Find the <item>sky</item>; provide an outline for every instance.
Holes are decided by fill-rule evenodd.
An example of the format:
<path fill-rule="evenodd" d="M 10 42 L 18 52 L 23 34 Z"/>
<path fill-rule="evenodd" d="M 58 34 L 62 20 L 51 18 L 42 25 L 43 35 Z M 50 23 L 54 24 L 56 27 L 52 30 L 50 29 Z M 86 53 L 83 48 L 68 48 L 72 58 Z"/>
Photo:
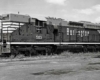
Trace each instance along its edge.
<path fill-rule="evenodd" d="M 41 20 L 45 20 L 45 17 L 53 17 L 60 18 L 64 19 L 68 21 L 88 21 L 98 23 L 100 23 L 100 0 L 0 0 L 0 15 L 5 14 L 12 13 L 16 13 L 16 15 L 19 11 L 21 13 L 19 14 L 29 15 L 34 18 L 37 18 Z"/>

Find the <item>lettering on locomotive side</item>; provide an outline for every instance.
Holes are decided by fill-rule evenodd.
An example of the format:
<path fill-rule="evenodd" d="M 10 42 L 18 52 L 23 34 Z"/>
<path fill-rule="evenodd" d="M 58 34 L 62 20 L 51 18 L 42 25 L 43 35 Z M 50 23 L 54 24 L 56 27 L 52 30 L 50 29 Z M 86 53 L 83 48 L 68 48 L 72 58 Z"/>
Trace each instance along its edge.
<path fill-rule="evenodd" d="M 36 35 L 36 39 L 42 39 L 42 36 L 40 35 Z"/>
<path fill-rule="evenodd" d="M 68 28 L 66 30 L 67 35 L 79 35 L 81 37 L 85 36 L 89 36 L 89 31 L 82 30 L 78 30 L 74 29 L 73 30 Z"/>

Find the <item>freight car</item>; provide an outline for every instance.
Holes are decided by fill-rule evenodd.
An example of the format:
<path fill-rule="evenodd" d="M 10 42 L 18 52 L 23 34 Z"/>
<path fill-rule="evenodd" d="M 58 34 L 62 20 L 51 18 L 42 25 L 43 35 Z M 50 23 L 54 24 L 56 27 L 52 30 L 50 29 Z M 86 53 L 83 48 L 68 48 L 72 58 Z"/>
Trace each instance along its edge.
<path fill-rule="evenodd" d="M 28 15 L 12 14 L 6 14 L 1 16 L 1 38 L 2 50 L 2 54 L 6 54 L 6 56 L 13 55 L 15 56 L 19 54 L 24 54 L 25 56 L 34 55 L 39 55 L 37 54 L 46 55 L 46 54 L 49 55 L 56 53 L 59 54 L 59 52 L 64 50 L 75 51 L 85 51 L 83 52 L 90 51 L 99 51 L 100 47 L 100 24 L 83 21 L 76 22 L 74 21 L 66 21 L 60 18 L 55 18 L 49 17 L 45 18 L 47 19 L 46 21 L 40 20 L 36 18 L 32 18 Z"/>

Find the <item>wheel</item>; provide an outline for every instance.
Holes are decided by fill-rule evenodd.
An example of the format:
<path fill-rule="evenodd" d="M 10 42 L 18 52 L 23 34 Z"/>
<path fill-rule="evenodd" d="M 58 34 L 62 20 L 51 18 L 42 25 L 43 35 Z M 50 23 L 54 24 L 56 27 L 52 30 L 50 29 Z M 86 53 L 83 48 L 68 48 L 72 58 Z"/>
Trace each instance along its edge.
<path fill-rule="evenodd" d="M 87 51 L 87 48 L 85 47 L 84 46 L 83 50 L 86 54 Z"/>
<path fill-rule="evenodd" d="M 37 55 L 37 51 L 35 49 L 31 49 L 30 52 L 31 56 Z"/>
<path fill-rule="evenodd" d="M 53 54 L 55 51 L 56 50 L 55 47 L 51 46 L 46 46 L 46 53 L 49 55 L 53 55 Z"/>
<path fill-rule="evenodd" d="M 12 46 L 11 49 L 11 56 L 12 56 L 16 57 L 18 54 L 18 52 L 16 48 Z"/>
<path fill-rule="evenodd" d="M 93 48 L 93 52 L 96 52 L 96 48 L 94 46 Z"/>

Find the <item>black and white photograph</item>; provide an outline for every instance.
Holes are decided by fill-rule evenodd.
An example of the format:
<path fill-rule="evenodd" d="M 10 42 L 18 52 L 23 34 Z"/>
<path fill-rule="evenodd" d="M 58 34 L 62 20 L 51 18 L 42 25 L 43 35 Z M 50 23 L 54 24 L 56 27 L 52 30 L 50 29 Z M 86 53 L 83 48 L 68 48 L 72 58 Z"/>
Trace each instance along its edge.
<path fill-rule="evenodd" d="M 48 0 L 0 0 L 0 80 L 100 80 L 100 0 Z"/>

